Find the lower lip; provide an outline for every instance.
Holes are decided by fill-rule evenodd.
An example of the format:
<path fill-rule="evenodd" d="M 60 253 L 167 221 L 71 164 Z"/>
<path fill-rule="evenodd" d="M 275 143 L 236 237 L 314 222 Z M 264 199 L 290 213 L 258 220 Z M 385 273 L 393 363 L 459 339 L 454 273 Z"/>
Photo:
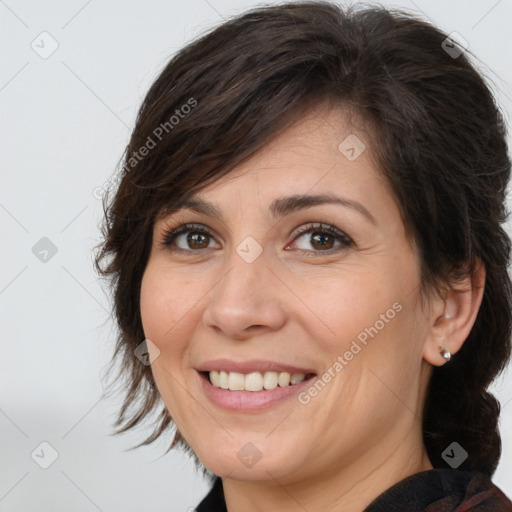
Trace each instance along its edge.
<path fill-rule="evenodd" d="M 226 410 L 247 412 L 264 410 L 281 403 L 287 399 L 297 395 L 303 388 L 310 386 L 315 377 L 311 377 L 297 384 L 284 387 L 279 386 L 273 389 L 254 392 L 250 391 L 232 391 L 223 389 L 212 385 L 207 377 L 203 374 L 199 373 L 202 388 L 206 396 L 216 405 Z"/>

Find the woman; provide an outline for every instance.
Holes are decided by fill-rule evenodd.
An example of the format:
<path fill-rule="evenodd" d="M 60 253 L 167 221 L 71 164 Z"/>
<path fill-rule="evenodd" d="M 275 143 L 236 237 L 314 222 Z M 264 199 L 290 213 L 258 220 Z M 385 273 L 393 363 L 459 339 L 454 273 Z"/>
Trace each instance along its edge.
<path fill-rule="evenodd" d="M 103 244 L 96 266 L 111 282 L 120 333 L 113 360 L 122 359 L 121 374 L 128 379 L 125 400 L 116 423 L 120 433 L 134 427 L 163 402 L 156 431 L 140 445 L 151 443 L 170 428 L 176 428 L 172 446 L 185 448 L 214 484 L 197 511 L 302 510 L 321 511 L 511 511 L 512 503 L 491 480 L 500 456 L 499 403 L 486 389 L 510 359 L 511 289 L 507 268 L 511 243 L 501 225 L 505 219 L 505 189 L 511 173 L 502 118 L 485 83 L 457 43 L 426 22 L 381 8 L 346 9 L 322 1 L 260 7 L 229 21 L 182 49 L 160 74 L 144 99 L 124 160 L 119 187 L 107 202 Z"/>

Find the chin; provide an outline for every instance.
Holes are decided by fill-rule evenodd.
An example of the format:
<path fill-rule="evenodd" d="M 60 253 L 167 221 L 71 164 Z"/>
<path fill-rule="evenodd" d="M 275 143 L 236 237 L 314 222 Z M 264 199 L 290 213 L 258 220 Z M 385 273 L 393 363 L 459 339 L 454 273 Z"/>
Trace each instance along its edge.
<path fill-rule="evenodd" d="M 221 478 L 228 478 L 236 480 L 243 480 L 257 482 L 265 482 L 286 479 L 293 475 L 297 477 L 304 469 L 304 456 L 299 453 L 296 446 L 287 447 L 280 443 L 277 437 L 272 441 L 263 439 L 252 442 L 248 440 L 251 436 L 246 435 L 241 439 L 230 438 L 230 441 L 222 446 L 219 444 L 206 446 L 204 450 L 196 452 L 203 465 L 210 471 Z"/>

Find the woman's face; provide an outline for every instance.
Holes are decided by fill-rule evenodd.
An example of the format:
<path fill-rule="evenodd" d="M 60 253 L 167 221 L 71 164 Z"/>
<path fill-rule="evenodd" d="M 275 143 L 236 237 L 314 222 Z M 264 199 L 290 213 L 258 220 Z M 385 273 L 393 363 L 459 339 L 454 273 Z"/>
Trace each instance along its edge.
<path fill-rule="evenodd" d="M 153 358 L 152 371 L 160 394 L 177 427 L 203 464 L 216 475 L 244 480 L 285 482 L 334 473 L 339 468 L 356 464 L 377 465 L 406 451 L 423 449 L 421 442 L 421 406 L 431 367 L 421 356 L 428 333 L 428 321 L 420 306 L 419 270 L 416 255 L 405 235 L 404 226 L 390 189 L 371 161 L 366 133 L 346 124 L 342 110 L 325 109 L 305 116 L 249 160 L 194 197 L 199 202 L 184 208 L 155 223 L 152 249 L 141 286 L 141 312 L 144 331 Z M 168 232 L 186 224 L 181 233 L 171 237 Z"/>

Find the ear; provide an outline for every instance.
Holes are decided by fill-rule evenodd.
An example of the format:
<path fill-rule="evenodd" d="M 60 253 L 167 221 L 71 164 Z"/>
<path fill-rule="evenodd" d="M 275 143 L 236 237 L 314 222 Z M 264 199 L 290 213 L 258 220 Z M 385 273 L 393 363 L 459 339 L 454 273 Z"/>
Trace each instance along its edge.
<path fill-rule="evenodd" d="M 478 259 L 474 274 L 461 281 L 449 283 L 450 287 L 444 295 L 431 301 L 429 334 L 426 338 L 423 353 L 424 359 L 434 366 L 441 366 L 447 362 L 449 358 L 458 352 L 469 335 L 477 316 L 483 297 L 486 273 L 483 263 Z"/>

